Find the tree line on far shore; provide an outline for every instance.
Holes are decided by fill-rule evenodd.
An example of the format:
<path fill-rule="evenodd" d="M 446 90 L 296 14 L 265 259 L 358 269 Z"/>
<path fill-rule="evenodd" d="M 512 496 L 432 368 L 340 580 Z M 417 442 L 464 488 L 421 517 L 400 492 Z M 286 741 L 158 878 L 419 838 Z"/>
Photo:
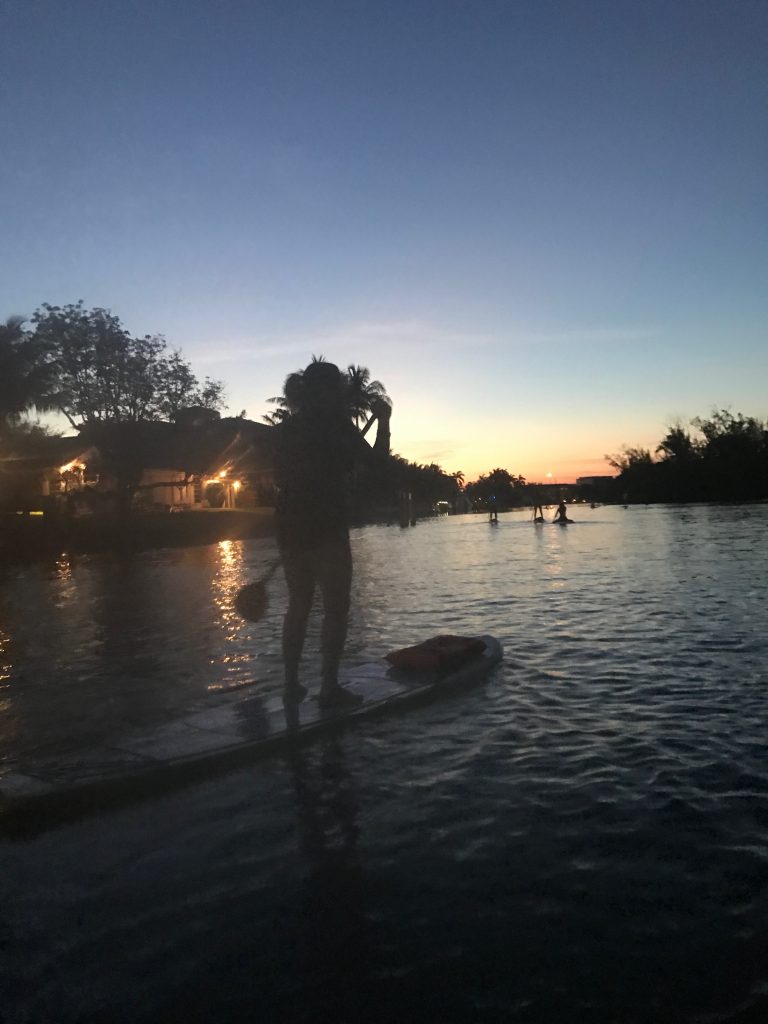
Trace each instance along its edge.
<path fill-rule="evenodd" d="M 207 377 L 200 382 L 179 349 L 169 349 L 163 335 L 132 337 L 109 309 L 86 309 L 81 302 L 60 307 L 44 304 L 31 318 L 32 329 L 27 329 L 23 317 L 13 317 L 0 324 L 0 454 L 19 454 L 30 450 L 50 429 L 29 419 L 29 414 L 58 412 L 79 432 L 97 443 L 101 431 L 148 421 L 175 422 L 186 409 L 203 409 L 216 418 L 225 404 L 224 383 Z M 768 499 L 768 424 L 756 418 L 722 410 L 691 420 L 689 426 L 673 424 L 654 451 L 625 446 L 619 454 L 605 457 L 619 475 L 602 485 L 596 500 L 652 502 Z M 461 471 L 447 472 L 438 463 L 420 464 L 393 453 L 378 473 L 360 470 L 355 484 L 360 505 L 372 507 L 392 501 L 397 492 L 408 492 L 421 510 L 443 500 L 462 508 L 512 508 L 557 500 L 557 487 L 533 483 L 498 466 L 468 483 Z M 376 400 L 388 398 L 384 384 L 372 378 L 367 367 L 350 365 L 345 371 L 350 419 L 361 427 Z M 275 426 L 291 415 L 301 388 L 301 370 L 287 376 L 282 394 L 269 400 L 275 407 L 264 419 Z"/>
<path fill-rule="evenodd" d="M 768 499 L 768 423 L 753 417 L 723 409 L 715 411 L 707 418 L 697 417 L 689 421 L 689 428 L 679 422 L 671 426 L 652 454 L 649 449 L 625 446 L 620 453 L 605 458 L 619 472 L 612 486 L 612 496 L 617 500 L 632 502 L 746 501 Z"/>

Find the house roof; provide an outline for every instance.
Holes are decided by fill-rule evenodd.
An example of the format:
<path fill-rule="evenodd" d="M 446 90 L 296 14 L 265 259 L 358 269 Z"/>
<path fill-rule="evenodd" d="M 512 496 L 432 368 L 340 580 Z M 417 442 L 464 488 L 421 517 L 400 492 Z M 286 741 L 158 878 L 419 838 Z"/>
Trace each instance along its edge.
<path fill-rule="evenodd" d="M 0 471 L 10 472 L 29 471 L 43 471 L 50 468 L 61 466 L 85 456 L 92 446 L 81 436 L 59 437 L 43 437 L 28 440 L 13 453 L 0 455 Z"/>
<path fill-rule="evenodd" d="M 0 468 L 10 472 L 33 469 L 40 471 L 59 466 L 88 453 L 89 461 L 118 459 L 144 469 L 180 470 L 190 474 L 213 474 L 225 469 L 244 473 L 263 471 L 271 466 L 272 427 L 241 418 L 227 417 L 189 425 L 160 422 L 146 422 L 96 425 L 83 430 L 80 435 L 72 437 L 39 437 L 28 453 L 0 457 Z"/>

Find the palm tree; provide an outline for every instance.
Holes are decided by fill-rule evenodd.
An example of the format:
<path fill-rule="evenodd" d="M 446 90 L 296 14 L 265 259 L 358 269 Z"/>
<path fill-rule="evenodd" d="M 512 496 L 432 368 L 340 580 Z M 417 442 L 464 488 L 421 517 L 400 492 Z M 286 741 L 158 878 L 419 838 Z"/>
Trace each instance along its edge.
<path fill-rule="evenodd" d="M 277 406 L 274 412 L 267 414 L 263 417 L 264 421 L 271 425 L 277 425 L 288 420 L 300 405 L 303 382 L 303 369 L 291 373 L 286 377 L 283 388 L 283 394 L 269 398 L 269 402 Z M 314 356 L 312 361 L 322 361 L 322 356 L 317 360 Z"/>
<path fill-rule="evenodd" d="M 384 387 L 379 380 L 371 380 L 369 368 L 350 365 L 344 375 L 347 387 L 346 398 L 350 416 L 357 426 L 376 400 L 383 400 L 390 403 Z M 282 394 L 267 400 L 277 408 L 272 412 L 267 414 L 262 418 L 271 425 L 277 425 L 288 420 L 301 404 L 304 370 L 298 370 L 288 375 L 285 380 Z M 312 356 L 312 363 L 325 362 L 324 355 Z"/>
<path fill-rule="evenodd" d="M 359 428 L 360 422 L 371 409 L 375 401 L 383 400 L 389 403 L 389 398 L 383 384 L 377 380 L 371 380 L 370 371 L 367 367 L 351 364 L 347 367 L 346 374 L 348 389 L 348 398 L 351 416 Z"/>
<path fill-rule="evenodd" d="M 25 413 L 33 407 L 43 410 L 51 407 L 52 402 L 49 396 L 51 370 L 41 346 L 34 337 L 23 329 L 24 318 L 19 316 L 8 317 L 4 324 L 0 324 L 0 429 L 18 423 Z"/>

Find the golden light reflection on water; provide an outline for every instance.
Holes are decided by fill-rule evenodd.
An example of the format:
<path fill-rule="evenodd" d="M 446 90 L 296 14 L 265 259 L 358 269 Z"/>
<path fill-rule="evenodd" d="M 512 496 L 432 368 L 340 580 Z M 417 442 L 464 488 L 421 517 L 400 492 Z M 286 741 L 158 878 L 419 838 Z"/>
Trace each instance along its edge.
<path fill-rule="evenodd" d="M 216 554 L 216 566 L 211 584 L 213 592 L 213 602 L 217 612 L 217 623 L 221 628 L 227 641 L 232 641 L 237 638 L 239 619 L 233 607 L 234 597 L 238 589 L 246 583 L 242 543 L 228 540 L 218 542 Z"/>
<path fill-rule="evenodd" d="M 59 580 L 64 581 L 69 581 L 72 577 L 72 564 L 69 556 L 67 552 L 62 552 L 60 556 L 56 559 L 54 571 L 54 577 Z"/>
<path fill-rule="evenodd" d="M 0 690 L 5 688 L 10 677 L 12 666 L 10 659 L 10 636 L 0 627 Z"/>
<path fill-rule="evenodd" d="M 253 653 L 237 646 L 243 641 L 244 622 L 234 609 L 234 598 L 237 592 L 248 580 L 248 572 L 245 565 L 243 541 L 223 540 L 216 545 L 216 567 L 211 583 L 216 626 L 220 629 L 225 646 L 225 654 L 210 658 L 210 663 L 226 666 L 226 673 L 241 673 L 243 665 L 251 664 Z M 231 684 L 224 682 L 211 682 L 207 687 L 208 691 L 216 691 L 230 688 Z"/>
<path fill-rule="evenodd" d="M 10 659 L 10 636 L 0 627 L 0 739 L 7 741 L 15 731 L 12 713 L 12 702 L 10 696 L 10 682 L 12 667 L 12 663 Z"/>
<path fill-rule="evenodd" d="M 565 588 L 563 557 L 562 538 L 558 533 L 551 531 L 546 538 L 546 569 L 550 590 L 561 590 Z"/>

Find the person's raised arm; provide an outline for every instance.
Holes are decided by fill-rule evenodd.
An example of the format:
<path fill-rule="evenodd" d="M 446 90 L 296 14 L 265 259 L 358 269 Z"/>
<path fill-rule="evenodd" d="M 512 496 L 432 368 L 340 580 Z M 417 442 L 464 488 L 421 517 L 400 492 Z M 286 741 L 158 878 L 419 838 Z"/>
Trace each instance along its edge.
<path fill-rule="evenodd" d="M 372 404 L 371 411 L 371 416 L 377 420 L 377 434 L 375 442 L 373 446 L 373 451 L 380 456 L 385 456 L 389 454 L 390 448 L 390 421 L 392 410 L 391 405 L 383 399 L 377 397 Z"/>

